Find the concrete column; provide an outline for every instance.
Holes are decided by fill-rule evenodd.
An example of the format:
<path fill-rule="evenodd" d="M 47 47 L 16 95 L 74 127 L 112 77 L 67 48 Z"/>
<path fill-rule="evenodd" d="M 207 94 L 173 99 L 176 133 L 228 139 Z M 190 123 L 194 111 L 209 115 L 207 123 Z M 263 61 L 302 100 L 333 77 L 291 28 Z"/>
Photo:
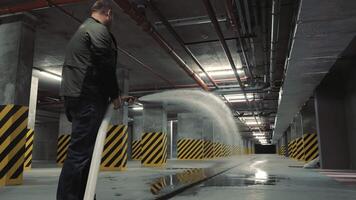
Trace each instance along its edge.
<path fill-rule="evenodd" d="M 129 72 L 127 69 L 120 67 L 117 71 L 117 76 L 119 88 L 121 92 L 121 96 L 128 96 L 129 88 Z M 128 104 L 125 102 L 124 101 L 122 108 L 114 112 L 114 113 L 111 120 L 111 124 L 115 125 L 120 124 L 128 125 Z"/>
<path fill-rule="evenodd" d="M 110 171 L 120 171 L 126 169 L 127 161 L 130 156 L 131 144 L 129 137 L 128 116 L 128 106 L 126 102 L 124 102 L 121 108 L 115 111 L 114 111 L 110 124 L 112 125 L 108 132 L 105 143 L 108 148 L 113 148 L 108 150 L 104 149 L 103 159 L 102 161 L 101 170 Z M 123 68 L 122 66 L 118 66 L 117 74 L 117 78 L 120 91 L 122 96 L 127 96 L 129 88 L 129 75 L 128 70 Z M 112 159 L 116 159 L 113 162 Z M 116 138 L 114 140 L 111 138 Z"/>
<path fill-rule="evenodd" d="M 28 122 L 28 109 L 30 97 L 35 37 L 35 23 L 36 19 L 31 15 L 27 14 L 20 14 L 16 15 L 10 15 L 0 18 L 0 98 L 1 114 L 11 116 L 10 118 L 1 118 L 0 123 L 9 125 L 21 131 L 13 131 L 3 139 L 0 145 L 0 149 L 11 149 L 7 154 L 0 150 L 0 155 L 3 154 L 1 159 L 2 167 L 9 168 L 8 173 L 0 175 L 0 186 L 7 185 L 22 184 L 22 176 L 24 167 L 24 163 L 29 163 L 25 159 L 27 155 L 32 155 L 32 151 L 25 151 L 25 153 L 20 153 L 25 149 L 27 136 L 31 130 L 27 130 Z M 34 122 L 32 112 L 30 125 L 33 130 Z M 4 126 L 0 128 L 7 131 L 13 130 Z M 13 120 L 16 116 L 20 116 L 18 120 Z M 11 160 L 16 160 L 16 163 L 8 162 Z M 24 148 L 14 148 L 20 146 Z"/>
<path fill-rule="evenodd" d="M 215 157 L 214 148 L 214 124 L 212 120 L 208 118 L 204 117 L 203 119 L 202 130 L 202 136 L 204 143 L 204 158 L 207 159 L 211 159 Z"/>
<path fill-rule="evenodd" d="M 34 49 L 35 33 L 35 26 L 34 28 L 35 19 L 32 15 L 26 14 L 19 15 L 14 15 L 1 18 L 0 31 L 0 74 L 0 97 L 0 105 L 13 104 L 27 106 L 29 105 L 33 62 Z"/>
<path fill-rule="evenodd" d="M 173 145 L 173 121 L 171 120 L 169 121 L 167 121 L 167 142 L 168 140 L 167 145 L 167 157 L 168 159 L 172 159 Z"/>
<path fill-rule="evenodd" d="M 252 140 L 248 140 L 248 150 L 249 154 L 253 154 L 254 153 L 254 149 L 253 151 L 254 147 L 254 144 Z"/>
<path fill-rule="evenodd" d="M 350 169 L 350 150 L 348 144 L 347 128 L 345 114 L 343 96 L 342 92 L 338 89 L 334 88 L 331 83 L 328 87 L 320 87 L 316 90 L 315 97 L 316 118 L 319 146 L 319 154 L 321 163 L 321 167 L 325 169 Z"/>
<path fill-rule="evenodd" d="M 38 85 L 39 81 L 38 77 L 32 76 L 31 83 L 30 95 L 29 106 L 28 123 L 28 128 L 34 130 L 35 126 L 36 110 L 37 103 L 38 89 Z"/>
<path fill-rule="evenodd" d="M 172 158 L 177 158 L 177 152 L 178 154 L 177 150 L 178 136 L 178 122 L 177 120 L 173 120 L 172 123 L 172 139 L 171 137 L 172 141 L 171 143 L 172 145 Z"/>
<path fill-rule="evenodd" d="M 144 104 L 143 117 L 143 134 L 141 140 L 142 140 L 141 161 L 142 165 L 146 166 L 155 167 L 161 167 L 166 165 L 167 159 L 167 114 L 163 106 L 158 104 Z"/>
<path fill-rule="evenodd" d="M 183 160 L 197 160 L 203 158 L 203 135 L 202 137 L 203 129 L 203 120 L 201 116 L 191 113 L 179 113 L 178 116 L 178 157 L 176 158 Z"/>
<path fill-rule="evenodd" d="M 134 160 L 139 160 L 141 159 L 140 155 L 141 153 L 141 137 L 143 133 L 143 116 L 134 116 L 133 119 L 133 126 L 132 145 L 132 151 L 131 158 Z"/>

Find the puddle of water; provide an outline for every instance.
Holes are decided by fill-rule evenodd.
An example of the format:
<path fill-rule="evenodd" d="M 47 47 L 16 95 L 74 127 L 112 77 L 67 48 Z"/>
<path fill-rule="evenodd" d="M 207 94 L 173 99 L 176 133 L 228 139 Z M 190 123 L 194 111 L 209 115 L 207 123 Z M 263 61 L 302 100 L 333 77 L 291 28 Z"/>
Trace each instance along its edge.
<path fill-rule="evenodd" d="M 262 185 L 275 185 L 281 180 L 286 178 L 273 175 L 269 175 L 265 177 L 259 177 L 255 175 L 257 174 L 247 174 L 245 175 L 221 175 L 213 178 L 203 183 L 200 187 L 241 187 L 245 186 Z"/>

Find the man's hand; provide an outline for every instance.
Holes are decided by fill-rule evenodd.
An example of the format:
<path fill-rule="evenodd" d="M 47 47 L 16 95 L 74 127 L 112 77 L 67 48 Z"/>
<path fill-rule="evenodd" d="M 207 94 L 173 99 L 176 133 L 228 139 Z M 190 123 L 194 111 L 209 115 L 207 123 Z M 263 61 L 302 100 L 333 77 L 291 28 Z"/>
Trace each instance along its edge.
<path fill-rule="evenodd" d="M 124 96 L 120 98 L 122 99 L 120 100 L 127 102 L 128 104 L 132 104 L 138 99 L 132 96 Z"/>
<path fill-rule="evenodd" d="M 114 109 L 116 110 L 120 108 L 122 104 L 122 100 L 120 96 L 118 97 L 117 98 L 112 100 L 113 106 L 114 104 Z"/>

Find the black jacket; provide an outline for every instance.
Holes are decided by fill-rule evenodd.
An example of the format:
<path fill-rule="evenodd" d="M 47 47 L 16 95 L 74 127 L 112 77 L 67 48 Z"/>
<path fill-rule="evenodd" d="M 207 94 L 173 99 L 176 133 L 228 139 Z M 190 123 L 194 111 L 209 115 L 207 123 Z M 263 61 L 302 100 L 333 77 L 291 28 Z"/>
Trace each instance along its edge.
<path fill-rule="evenodd" d="M 88 18 L 78 29 L 71 39 L 66 49 L 65 59 L 62 72 L 61 96 L 74 97 L 82 97 L 95 99 L 98 98 L 109 98 L 113 99 L 119 96 L 119 90 L 116 76 L 117 50 L 116 41 L 114 37 L 105 26 L 93 18 Z"/>

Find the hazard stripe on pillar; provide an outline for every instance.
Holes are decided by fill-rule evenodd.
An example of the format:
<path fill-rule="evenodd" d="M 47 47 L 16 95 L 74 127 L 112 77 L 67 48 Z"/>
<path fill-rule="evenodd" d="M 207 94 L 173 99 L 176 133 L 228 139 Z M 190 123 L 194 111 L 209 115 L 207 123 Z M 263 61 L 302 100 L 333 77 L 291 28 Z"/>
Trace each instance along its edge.
<path fill-rule="evenodd" d="M 128 147 L 128 134 L 127 129 L 129 128 L 125 125 L 110 125 L 106 136 L 104 148 L 102 155 L 101 164 L 100 169 L 103 171 L 121 171 L 126 169 L 128 157 L 127 153 Z"/>
<path fill-rule="evenodd" d="M 304 134 L 303 137 L 304 141 L 303 146 L 304 144 L 304 161 L 308 162 L 315 159 L 319 156 L 318 145 L 318 143 L 317 134 Z"/>
<path fill-rule="evenodd" d="M 136 140 L 132 142 L 132 159 L 135 160 L 141 160 L 141 142 L 140 140 Z"/>
<path fill-rule="evenodd" d="M 215 157 L 214 152 L 214 143 L 210 141 L 204 141 L 204 158 L 207 159 L 211 159 Z"/>
<path fill-rule="evenodd" d="M 22 184 L 23 180 L 23 175 L 25 154 L 26 134 L 28 131 L 27 127 L 28 113 L 28 107 L 16 105 L 1 105 L 0 108 L 0 186 L 9 185 L 15 185 Z"/>
<path fill-rule="evenodd" d="M 27 170 L 31 169 L 32 163 L 33 146 L 34 136 L 34 131 L 33 129 L 29 129 L 26 135 L 25 155 L 24 168 L 26 170 Z"/>
<path fill-rule="evenodd" d="M 296 144 L 297 142 L 297 149 L 295 155 L 295 159 L 300 160 L 304 160 L 304 152 L 303 141 L 303 137 L 299 137 L 301 138 L 298 138 Z"/>
<path fill-rule="evenodd" d="M 164 167 L 167 161 L 167 136 L 165 133 L 161 132 L 148 132 L 150 133 L 145 133 L 142 135 L 141 144 L 141 163 L 143 166 L 152 167 Z"/>
<path fill-rule="evenodd" d="M 186 138 L 182 139 L 179 139 L 177 143 L 177 149 L 178 153 L 177 158 L 180 160 L 199 160 L 203 159 L 204 148 L 204 144 L 203 140 L 197 139 L 193 139 Z"/>
<path fill-rule="evenodd" d="M 297 147 L 297 140 L 293 140 L 293 147 L 292 154 L 292 158 L 295 158 L 296 157 Z"/>
<path fill-rule="evenodd" d="M 219 142 L 214 142 L 214 151 L 215 157 L 222 157 L 223 151 L 222 144 L 218 143 Z"/>
<path fill-rule="evenodd" d="M 291 157 L 293 150 L 292 152 L 293 148 L 293 143 L 291 140 L 288 144 L 288 157 Z"/>
<path fill-rule="evenodd" d="M 67 134 L 63 134 L 65 135 L 61 135 L 58 137 L 57 148 L 57 157 L 56 161 L 58 165 L 62 166 L 67 155 L 67 152 L 70 141 L 71 135 Z"/>

